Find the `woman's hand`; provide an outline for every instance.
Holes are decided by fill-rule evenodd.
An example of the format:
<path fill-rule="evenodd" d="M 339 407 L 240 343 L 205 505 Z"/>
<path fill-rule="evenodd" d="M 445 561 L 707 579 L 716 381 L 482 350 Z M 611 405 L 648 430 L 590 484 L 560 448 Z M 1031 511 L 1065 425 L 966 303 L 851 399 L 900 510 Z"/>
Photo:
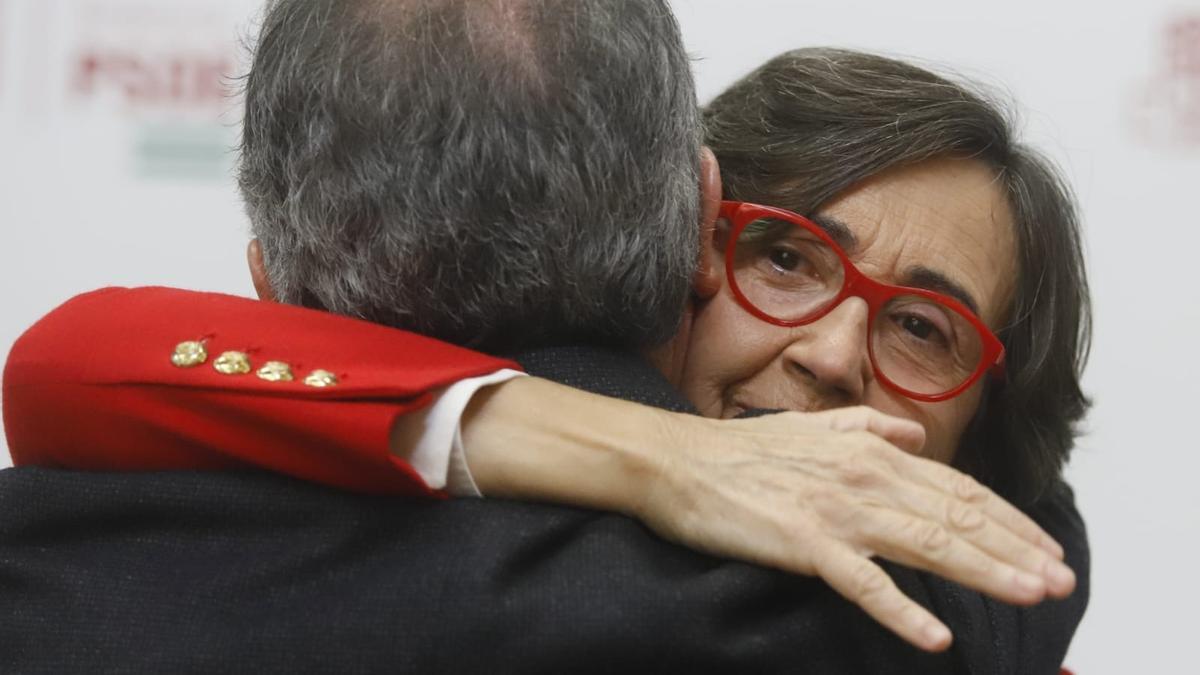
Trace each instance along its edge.
<path fill-rule="evenodd" d="M 1032 605 L 1047 596 L 1064 597 L 1074 589 L 1074 574 L 1061 561 L 1062 549 L 1029 518 L 966 475 L 916 455 L 925 441 L 922 426 L 863 407 L 816 413 L 784 413 L 749 419 L 722 421 L 669 412 L 591 394 L 535 378 L 521 378 L 478 393 L 463 419 L 463 437 L 470 467 L 483 495 L 564 503 L 631 514 L 671 541 L 718 555 L 759 563 L 794 573 L 817 576 L 904 639 L 925 650 L 944 650 L 952 639 L 949 630 L 929 612 L 899 591 L 888 575 L 869 558 L 876 555 L 943 576 L 1007 602 Z"/>
<path fill-rule="evenodd" d="M 722 421 L 675 415 L 662 442 L 656 481 L 633 511 L 662 536 L 697 549 L 798 573 L 818 576 L 885 626 L 920 648 L 936 651 L 950 646 L 951 632 L 927 610 L 903 594 L 870 556 L 876 555 L 948 578 L 1007 602 L 1026 605 L 1072 593 L 1075 582 L 1073 571 L 1061 562 L 1062 548 L 1028 517 L 965 474 L 916 455 L 925 440 L 921 425 L 861 407 L 817 413 L 783 413 L 750 419 Z"/>

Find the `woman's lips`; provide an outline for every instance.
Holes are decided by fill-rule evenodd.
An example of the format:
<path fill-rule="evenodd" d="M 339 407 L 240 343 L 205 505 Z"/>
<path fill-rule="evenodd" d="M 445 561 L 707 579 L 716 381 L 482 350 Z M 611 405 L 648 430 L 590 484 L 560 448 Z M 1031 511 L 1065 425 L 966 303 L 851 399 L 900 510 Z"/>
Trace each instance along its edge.
<path fill-rule="evenodd" d="M 819 406 L 814 406 L 812 400 L 808 398 L 802 399 L 797 399 L 787 402 L 774 401 L 770 402 L 762 401 L 750 396 L 739 395 L 728 399 L 723 412 L 723 417 L 732 418 L 741 415 L 750 410 L 759 410 L 812 412 L 827 409 Z"/>
<path fill-rule="evenodd" d="M 726 415 L 730 418 L 734 418 L 743 415 L 748 411 L 761 410 L 780 410 L 795 409 L 788 406 L 765 404 L 759 404 L 754 400 L 747 397 L 738 397 L 730 400 L 726 407 Z"/>

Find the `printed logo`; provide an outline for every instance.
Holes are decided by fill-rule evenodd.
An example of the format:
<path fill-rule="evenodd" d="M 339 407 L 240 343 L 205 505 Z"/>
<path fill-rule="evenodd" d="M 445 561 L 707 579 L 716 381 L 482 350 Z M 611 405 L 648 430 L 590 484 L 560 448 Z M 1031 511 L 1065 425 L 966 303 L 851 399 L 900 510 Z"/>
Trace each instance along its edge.
<path fill-rule="evenodd" d="M 235 23 L 228 14 L 201 2 L 184 3 L 110 2 L 84 3 L 77 14 L 68 41 L 65 88 L 67 114 L 122 120 L 129 139 L 132 173 L 145 178 L 221 179 L 228 176 L 235 138 L 235 121 L 229 116 L 238 108 L 230 84 L 236 68 L 237 49 Z"/>
<path fill-rule="evenodd" d="M 75 55 L 72 88 L 75 95 L 86 98 L 115 94 L 130 110 L 155 111 L 183 111 L 198 109 L 220 110 L 229 100 L 224 80 L 233 67 L 232 61 L 223 54 L 172 53 L 168 52 L 141 53 L 125 48 L 88 47 L 83 48 Z"/>

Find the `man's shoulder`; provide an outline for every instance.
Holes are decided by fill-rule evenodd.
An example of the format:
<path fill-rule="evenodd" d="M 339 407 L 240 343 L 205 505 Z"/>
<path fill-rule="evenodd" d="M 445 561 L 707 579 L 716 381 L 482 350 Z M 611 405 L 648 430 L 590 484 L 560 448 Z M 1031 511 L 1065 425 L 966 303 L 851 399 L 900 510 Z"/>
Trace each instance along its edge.
<path fill-rule="evenodd" d="M 678 412 L 695 412 L 694 408 L 668 380 L 642 357 L 627 350 L 595 345 L 577 344 L 539 348 L 523 351 L 514 357 L 528 373 L 593 393 Z"/>
<path fill-rule="evenodd" d="M 156 647 L 146 658 L 161 664 L 195 663 L 198 634 L 211 649 L 202 650 L 212 669 L 279 671 L 279 658 L 332 671 L 393 670 L 403 672 L 954 672 L 952 655 L 926 655 L 897 640 L 819 581 L 705 556 L 664 542 L 632 519 L 583 510 L 494 500 L 415 501 L 357 496 L 265 474 L 181 473 L 127 475 L 15 470 L 0 473 L 0 574 L 34 581 L 1 589 L 0 645 L 26 644 L 20 655 L 0 647 L 0 663 L 15 666 L 89 658 L 94 667 L 118 666 L 145 643 Z M 41 629 L 54 615 L 58 634 L 73 636 L 65 647 Z"/>

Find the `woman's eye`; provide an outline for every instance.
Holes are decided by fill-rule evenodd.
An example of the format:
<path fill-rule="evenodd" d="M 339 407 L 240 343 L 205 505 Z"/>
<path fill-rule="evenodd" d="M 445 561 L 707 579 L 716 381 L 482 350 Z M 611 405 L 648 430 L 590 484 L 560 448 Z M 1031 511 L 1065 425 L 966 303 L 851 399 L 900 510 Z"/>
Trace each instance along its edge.
<path fill-rule="evenodd" d="M 925 341 L 931 341 L 941 343 L 947 342 L 939 329 L 932 323 L 914 315 L 907 315 L 900 317 L 899 322 L 901 328 L 918 339 Z"/>
<path fill-rule="evenodd" d="M 773 266 L 782 271 L 791 272 L 796 270 L 803 263 L 803 259 L 795 250 L 780 248 L 775 248 L 770 251 L 768 255 L 769 259 Z"/>

